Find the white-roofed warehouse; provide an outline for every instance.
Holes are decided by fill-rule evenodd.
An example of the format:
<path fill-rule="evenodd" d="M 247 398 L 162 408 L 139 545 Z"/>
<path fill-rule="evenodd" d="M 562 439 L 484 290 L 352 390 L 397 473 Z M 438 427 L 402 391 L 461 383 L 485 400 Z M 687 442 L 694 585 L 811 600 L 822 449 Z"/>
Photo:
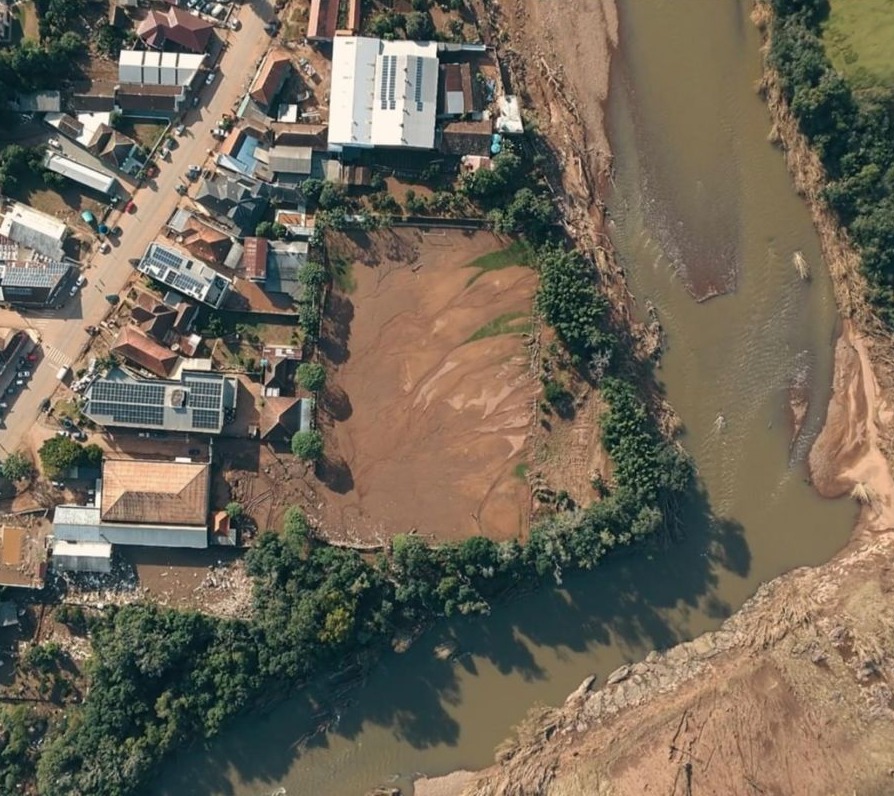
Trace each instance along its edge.
<path fill-rule="evenodd" d="M 432 149 L 434 144 L 439 72 L 438 46 L 435 42 L 389 41 L 365 37 L 339 37 L 334 38 L 328 142 L 330 150 L 339 151 L 346 147 L 376 147 Z"/>
<path fill-rule="evenodd" d="M 51 153 L 46 157 L 45 164 L 46 168 L 94 190 L 107 194 L 113 193 L 116 183 L 115 177 L 58 154 Z"/>

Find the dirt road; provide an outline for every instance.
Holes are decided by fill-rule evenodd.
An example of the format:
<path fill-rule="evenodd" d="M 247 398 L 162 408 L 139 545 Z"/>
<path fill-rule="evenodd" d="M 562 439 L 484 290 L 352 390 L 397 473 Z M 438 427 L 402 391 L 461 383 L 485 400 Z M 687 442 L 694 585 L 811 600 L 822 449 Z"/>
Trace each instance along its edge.
<path fill-rule="evenodd" d="M 134 272 L 127 260 L 140 256 L 170 216 L 180 198 L 175 190 L 190 164 L 202 165 L 208 158 L 208 150 L 216 144 L 209 131 L 223 113 L 231 110 L 254 73 L 254 66 L 271 42 L 263 27 L 275 15 L 267 2 L 240 5 L 238 13 L 242 29 L 237 33 L 228 32 L 230 45 L 224 52 L 214 85 L 202 89 L 200 106 L 190 110 L 183 119 L 188 128 L 169 160 L 160 162 L 160 174 L 134 194 L 135 213 L 110 219 L 122 229 L 119 243 L 107 254 L 94 253 L 84 269 L 88 284 L 59 311 L 29 312 L 16 322 L 16 328 L 31 328 L 38 332 L 42 340 L 43 355 L 27 387 L 12 406 L 0 435 L 0 449 L 10 451 L 18 449 L 36 420 L 40 401 L 57 389 L 56 374 L 60 366 L 74 363 L 85 349 L 89 339 L 84 327 L 98 324 L 111 310 L 105 295 L 120 293 Z"/>

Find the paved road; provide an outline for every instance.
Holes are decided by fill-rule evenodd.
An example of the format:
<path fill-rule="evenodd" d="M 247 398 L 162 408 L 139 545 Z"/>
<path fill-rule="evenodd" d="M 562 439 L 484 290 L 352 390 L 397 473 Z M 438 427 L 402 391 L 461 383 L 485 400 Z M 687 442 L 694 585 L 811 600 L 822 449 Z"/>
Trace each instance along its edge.
<path fill-rule="evenodd" d="M 87 285 L 59 311 L 29 312 L 12 325 L 34 328 L 42 338 L 43 355 L 26 389 L 14 399 L 0 434 L 0 451 L 9 452 L 21 446 L 38 415 L 40 401 L 57 389 L 56 374 L 60 366 L 74 363 L 90 341 L 84 327 L 97 324 L 111 311 L 105 295 L 119 293 L 134 273 L 127 260 L 140 256 L 171 215 L 179 199 L 176 189 L 190 164 L 203 165 L 208 158 L 208 150 L 217 144 L 209 132 L 223 113 L 231 110 L 254 73 L 256 63 L 270 44 L 263 25 L 275 15 L 268 3 L 256 2 L 238 7 L 241 30 L 236 33 L 229 32 L 229 46 L 224 52 L 214 85 L 202 89 L 200 106 L 186 113 L 187 132 L 167 162 L 159 161 L 160 175 L 135 193 L 136 212 L 111 221 L 123 228 L 120 239 L 108 254 L 93 254 L 85 270 Z"/>

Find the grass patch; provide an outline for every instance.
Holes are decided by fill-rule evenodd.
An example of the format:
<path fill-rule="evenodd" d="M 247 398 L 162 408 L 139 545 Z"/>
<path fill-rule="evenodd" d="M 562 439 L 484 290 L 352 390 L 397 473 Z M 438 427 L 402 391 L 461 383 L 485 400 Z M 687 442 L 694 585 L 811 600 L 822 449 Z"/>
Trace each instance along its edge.
<path fill-rule="evenodd" d="M 475 332 L 466 342 L 468 343 L 490 337 L 507 334 L 531 333 L 530 314 L 523 312 L 512 312 L 501 315 L 490 321 Z"/>
<path fill-rule="evenodd" d="M 529 464 L 526 462 L 519 462 L 515 467 L 513 471 L 514 475 L 518 478 L 522 480 L 526 480 L 529 469 Z"/>
<path fill-rule="evenodd" d="M 823 39 L 830 58 L 835 68 L 843 74 L 855 88 L 866 88 L 879 85 L 894 86 L 894 58 L 891 54 L 894 49 L 894 0 L 831 0 L 829 17 L 824 26 Z"/>
<path fill-rule="evenodd" d="M 340 291 L 346 294 L 352 294 L 356 288 L 356 278 L 353 271 L 353 263 L 341 258 L 333 258 L 331 264 L 334 284 Z"/>
<path fill-rule="evenodd" d="M 502 250 L 485 254 L 464 266 L 466 268 L 474 268 L 479 270 L 467 282 L 466 287 L 470 286 L 485 273 L 492 271 L 501 270 L 512 266 L 528 264 L 530 252 L 527 246 L 522 241 L 514 241 L 510 246 Z"/>
<path fill-rule="evenodd" d="M 161 137 L 166 128 L 166 124 L 162 123 L 143 121 L 145 122 L 134 122 L 127 120 L 122 120 L 119 126 L 120 132 L 134 139 L 137 143 L 148 151 L 152 148 Z"/>

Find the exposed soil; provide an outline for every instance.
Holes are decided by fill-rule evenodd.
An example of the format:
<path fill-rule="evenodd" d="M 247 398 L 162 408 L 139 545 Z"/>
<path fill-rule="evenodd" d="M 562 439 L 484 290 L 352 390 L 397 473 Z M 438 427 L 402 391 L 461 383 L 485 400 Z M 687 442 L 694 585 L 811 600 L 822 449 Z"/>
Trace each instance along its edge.
<path fill-rule="evenodd" d="M 514 537 L 526 528 L 529 510 L 528 487 L 517 466 L 523 462 L 539 387 L 524 333 L 485 334 L 484 326 L 500 318 L 510 318 L 517 331 L 530 315 L 537 274 L 519 265 L 486 271 L 465 267 L 477 257 L 506 247 L 507 243 L 491 234 L 441 230 L 430 234 L 410 229 L 334 239 L 330 246 L 333 257 L 352 266 L 340 281 L 350 290 L 338 289 L 330 296 L 321 347 L 331 374 L 318 418 L 326 437 L 326 459 L 317 472 L 324 485 L 323 526 L 338 539 L 371 541 L 413 531 L 443 540 L 483 534 L 496 539 Z"/>

